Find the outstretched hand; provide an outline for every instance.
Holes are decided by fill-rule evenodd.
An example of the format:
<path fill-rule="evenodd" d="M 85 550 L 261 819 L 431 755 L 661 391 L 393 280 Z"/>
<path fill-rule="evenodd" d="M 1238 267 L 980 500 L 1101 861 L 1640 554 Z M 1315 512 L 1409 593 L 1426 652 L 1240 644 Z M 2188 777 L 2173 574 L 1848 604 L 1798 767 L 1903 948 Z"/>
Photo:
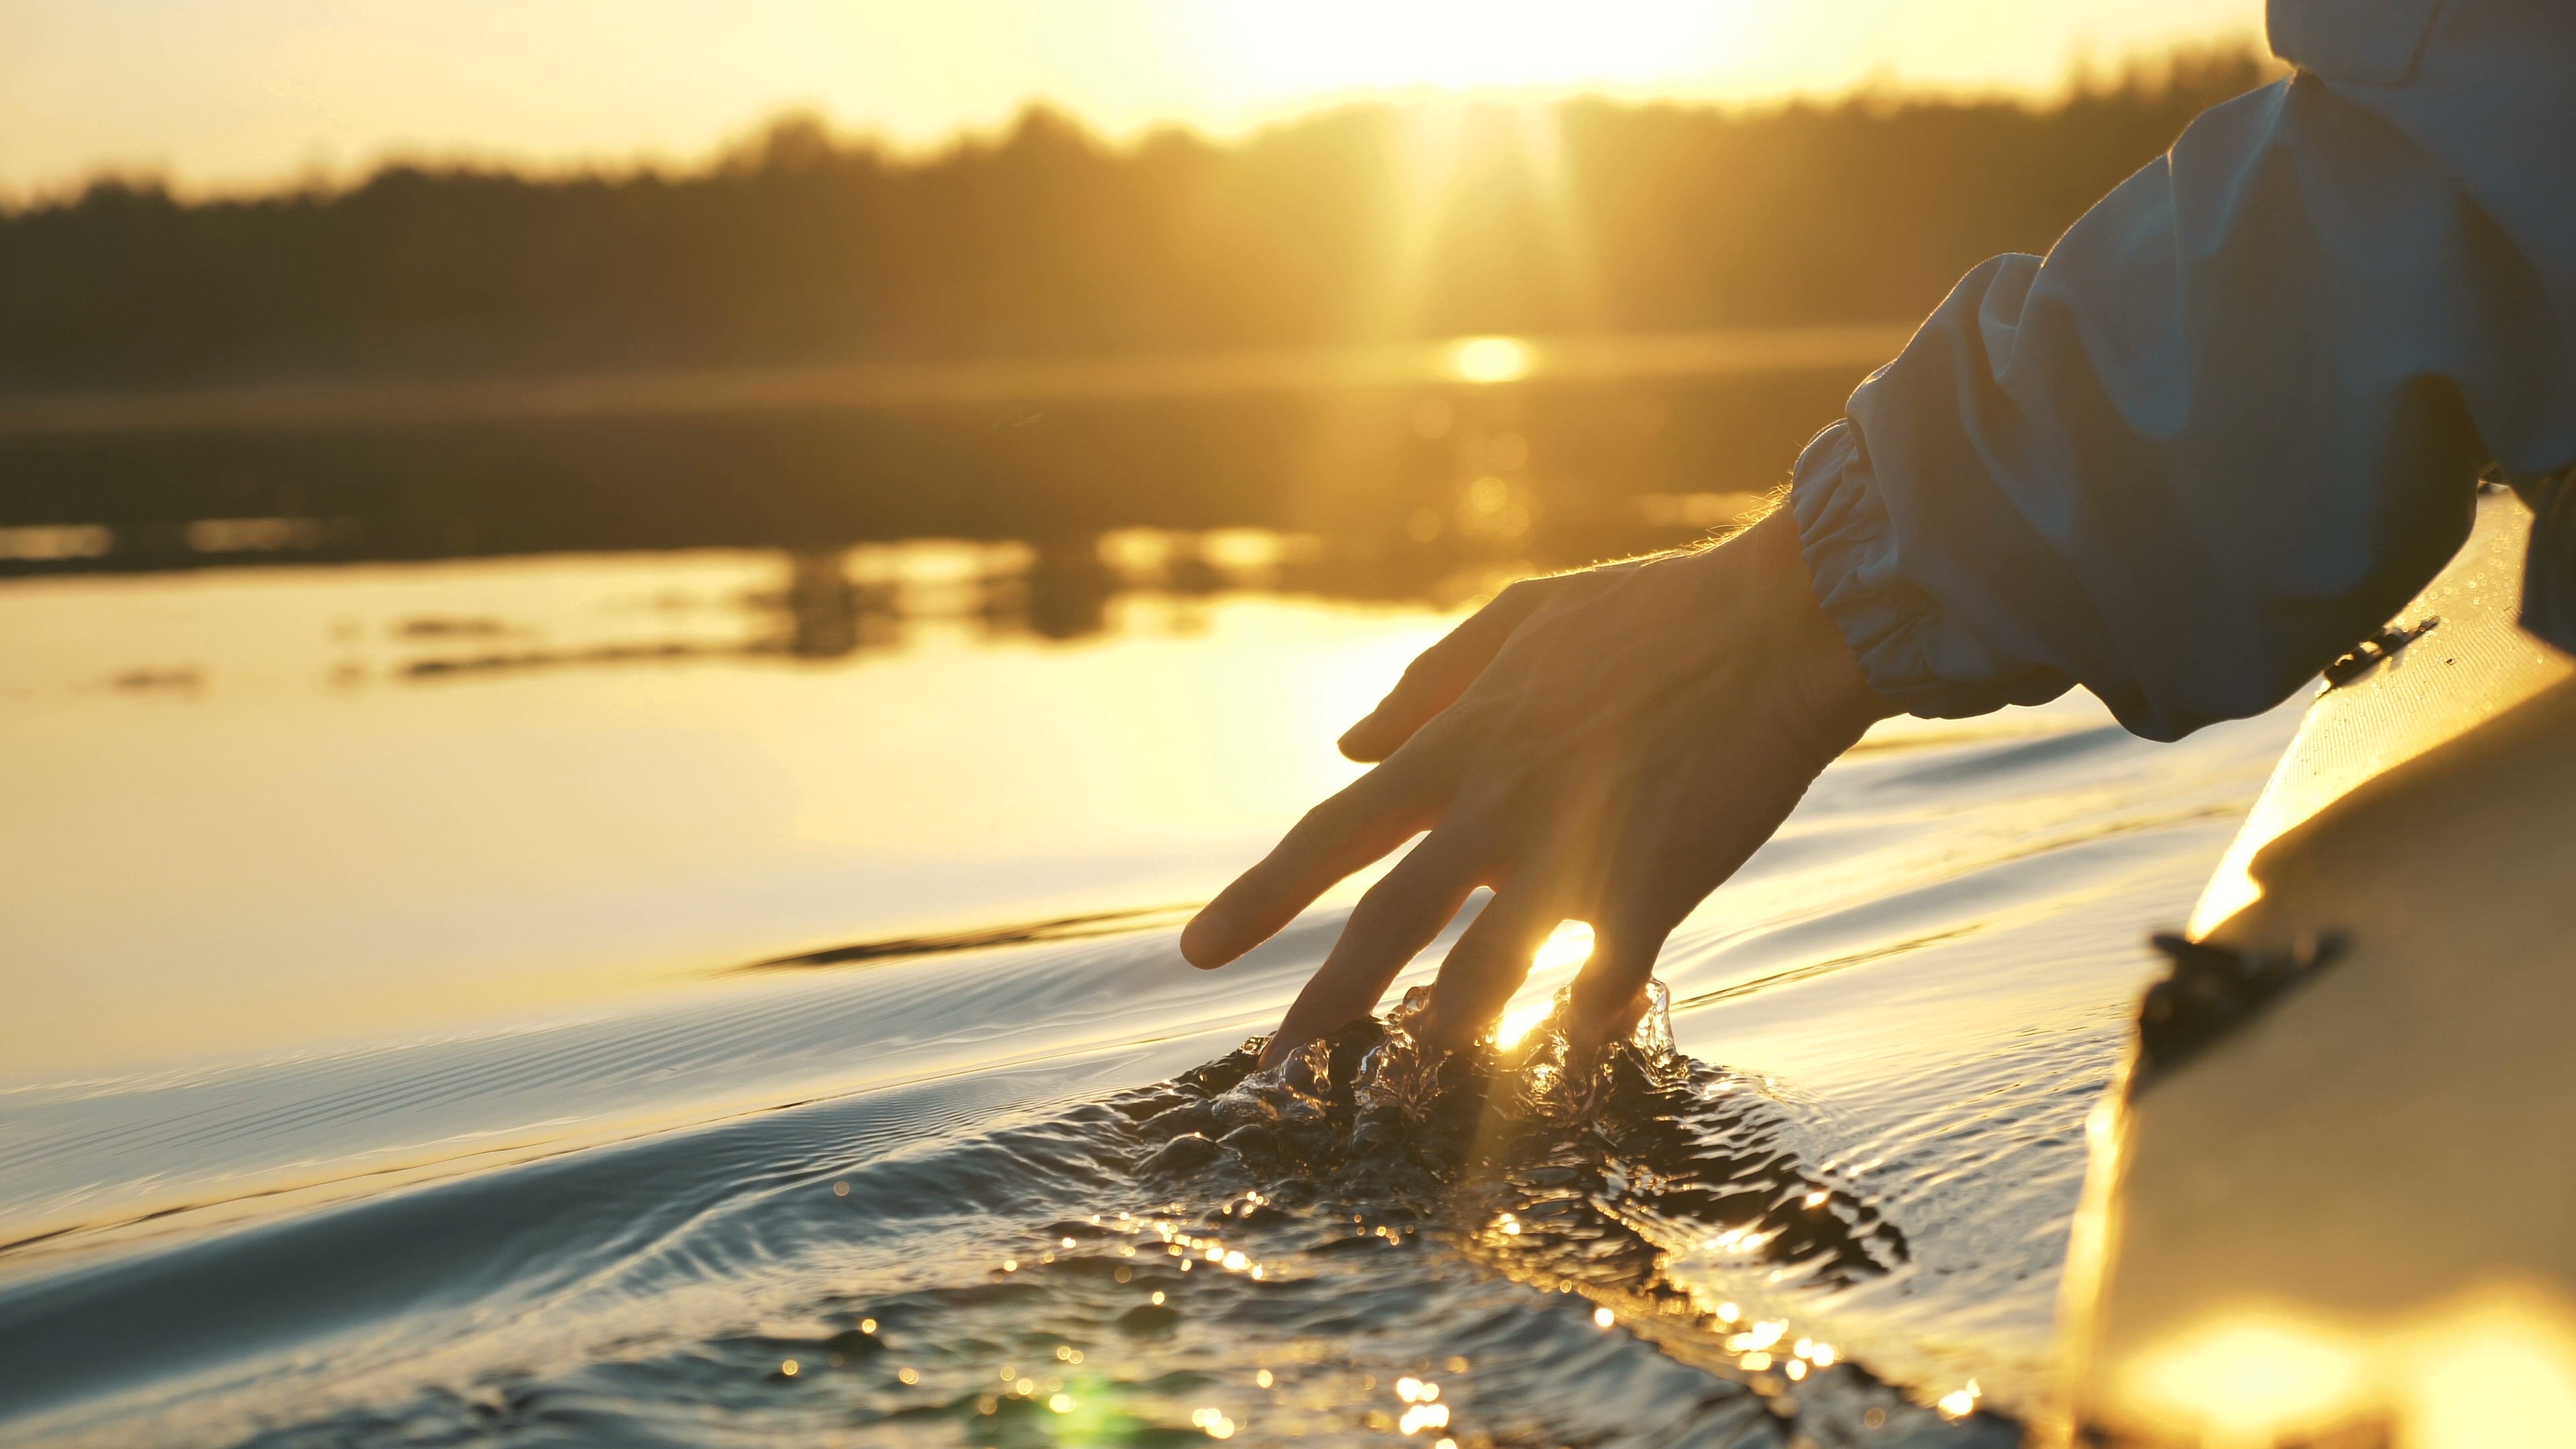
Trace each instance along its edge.
<path fill-rule="evenodd" d="M 1435 1046 L 1464 1046 L 1492 1021 L 1527 974 L 1535 949 L 1565 919 L 1593 925 L 1595 949 L 1574 984 L 1574 1028 L 1599 1040 L 1633 1027 L 1654 960 L 1671 929 L 1774 832 L 1818 772 L 1891 708 L 1873 692 L 1811 590 L 1792 519 L 1778 512 L 1722 544 L 1516 583 L 1416 659 L 1390 694 L 1339 741 L 1343 754 L 1378 767 L 1310 811 L 1270 853 L 1197 914 L 1180 938 L 1184 956 L 1202 969 L 1225 965 L 1277 931 L 1336 882 L 1429 831 L 1357 905 L 1337 942 L 1273 1036 L 1264 1064 L 1373 1010 L 1395 975 L 1447 925 L 1478 885 L 1495 893 L 1446 956 L 1416 1030 Z"/>

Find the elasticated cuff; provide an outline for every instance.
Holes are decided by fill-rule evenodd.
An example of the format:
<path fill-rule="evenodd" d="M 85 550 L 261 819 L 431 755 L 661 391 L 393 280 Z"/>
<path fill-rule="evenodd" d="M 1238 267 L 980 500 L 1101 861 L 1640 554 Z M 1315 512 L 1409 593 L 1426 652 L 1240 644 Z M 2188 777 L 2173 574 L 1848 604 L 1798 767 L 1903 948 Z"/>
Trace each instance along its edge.
<path fill-rule="evenodd" d="M 1988 682 L 1967 683 L 1944 677 L 1933 665 L 1931 641 L 1938 622 L 1938 605 L 1900 573 L 1896 535 L 1873 476 L 1865 446 L 1847 419 L 1825 429 L 1806 446 L 1796 464 L 1790 499 L 1811 581 L 1820 603 L 1859 662 L 1870 688 L 1896 707 L 1923 718 L 1958 718 L 1986 713 L 2008 702 L 2007 692 Z"/>

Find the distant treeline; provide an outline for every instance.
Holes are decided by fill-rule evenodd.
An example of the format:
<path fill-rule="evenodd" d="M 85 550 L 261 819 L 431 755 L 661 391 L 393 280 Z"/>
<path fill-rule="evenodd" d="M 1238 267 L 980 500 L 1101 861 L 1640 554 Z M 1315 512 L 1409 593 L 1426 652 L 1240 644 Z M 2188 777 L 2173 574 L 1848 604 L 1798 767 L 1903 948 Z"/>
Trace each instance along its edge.
<path fill-rule="evenodd" d="M 2039 107 L 1999 100 L 1870 98 L 1749 111 L 1578 100 L 1549 108 L 1359 105 L 1219 144 L 1174 130 L 1111 147 L 1055 113 L 1033 109 L 1003 136 L 908 160 L 793 116 L 702 171 L 561 177 L 393 165 L 352 189 L 189 203 L 145 182 L 101 180 L 76 198 L 0 215 L 0 391 L 22 395 L 275 380 L 408 378 L 890 359 L 1058 355 L 1314 344 L 1496 332 L 1654 331 L 1913 319 L 1978 260 L 2002 250 L 2044 250 L 2090 202 L 2166 147 L 2195 113 L 2266 78 L 2251 52 L 2185 55 Z"/>

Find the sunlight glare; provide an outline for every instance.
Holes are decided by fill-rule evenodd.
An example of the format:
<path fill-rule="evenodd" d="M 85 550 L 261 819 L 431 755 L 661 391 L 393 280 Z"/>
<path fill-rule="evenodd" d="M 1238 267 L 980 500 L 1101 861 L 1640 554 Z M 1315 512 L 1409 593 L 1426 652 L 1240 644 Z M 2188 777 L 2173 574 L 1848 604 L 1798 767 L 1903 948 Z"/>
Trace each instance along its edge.
<path fill-rule="evenodd" d="M 2141 1359 L 2131 1372 L 2130 1392 L 2137 1401 L 2163 1417 L 2167 1427 L 2201 1430 L 2233 1441 L 2260 1442 L 2333 1423 L 2363 1389 L 2365 1380 L 2352 1345 L 2328 1330 L 2268 1315 L 2250 1315 L 2216 1321 Z"/>
<path fill-rule="evenodd" d="M 1591 957 L 1596 937 L 1591 924 L 1577 920 L 1561 921 L 1533 955 L 1531 975 L 1495 1025 L 1494 1042 L 1505 1049 L 1516 1045 L 1534 1028 L 1546 1019 L 1553 1008 L 1558 979 L 1580 968 Z"/>
<path fill-rule="evenodd" d="M 1513 381 L 1523 377 L 1531 370 L 1532 350 L 1526 342 L 1513 337 L 1488 336 L 1463 339 L 1451 345 L 1449 360 L 1451 372 L 1463 381 L 1485 384 Z"/>
<path fill-rule="evenodd" d="M 1218 9 L 1217 51 L 1261 90 L 1330 92 L 1373 87 L 1518 88 L 1649 81 L 1673 73 L 1685 54 L 1696 58 L 1770 48 L 1759 43 L 1772 27 L 1763 7 L 1706 0 L 1599 0 L 1578 9 L 1523 0 L 1367 0 L 1312 0 L 1306 5 L 1233 4 Z"/>
<path fill-rule="evenodd" d="M 1589 923 L 1578 920 L 1567 920 L 1559 923 L 1534 954 L 1532 965 L 1533 974 L 1572 970 L 1581 966 L 1590 958 L 1595 945 L 1595 930 Z"/>
<path fill-rule="evenodd" d="M 2473 1302 L 2398 1352 L 2405 1369 L 2380 1377 L 2411 1379 L 2404 1394 L 2406 1442 L 2417 1449 L 2469 1449 L 2483 1445 L 2560 1446 L 2576 1443 L 2576 1326 L 2564 1304 L 2545 1291 L 2506 1289 Z"/>

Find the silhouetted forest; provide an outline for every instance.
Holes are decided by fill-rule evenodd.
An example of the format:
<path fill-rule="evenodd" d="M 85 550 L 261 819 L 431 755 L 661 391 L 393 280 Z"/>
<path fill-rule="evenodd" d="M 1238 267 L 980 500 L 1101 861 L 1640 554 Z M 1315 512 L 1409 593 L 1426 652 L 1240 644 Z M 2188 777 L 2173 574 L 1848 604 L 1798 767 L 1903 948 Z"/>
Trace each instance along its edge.
<path fill-rule="evenodd" d="M 1641 332 L 1918 318 L 1977 261 L 2003 250 L 2043 250 L 2091 201 L 2164 148 L 2196 112 L 2263 79 L 2251 53 L 2206 53 L 2138 69 L 2043 109 L 2005 101 L 1870 98 L 1751 111 L 1580 101 L 1545 109 L 1361 106 L 1310 117 L 1223 145 L 1171 130 L 1113 148 L 1051 111 L 1030 110 L 1003 136 L 908 160 L 792 116 L 700 172 L 549 177 L 393 165 L 352 189 L 184 204 L 152 184 L 102 180 L 74 199 L 0 216 L 0 390 L 21 395 L 283 379 L 349 380 L 902 359 L 1095 354 L 1509 333 Z"/>
<path fill-rule="evenodd" d="M 551 177 L 393 166 L 352 189 L 185 204 L 151 185 L 103 181 L 76 198 L 0 217 L 0 574 L 695 546 L 778 548 L 826 561 L 857 539 L 1026 540 L 1040 563 L 1019 583 L 1043 632 L 1079 632 L 1099 615 L 1104 530 L 1294 529 L 1319 540 L 1295 586 L 1342 594 L 1439 595 L 1498 570 L 1570 563 L 1689 540 L 1783 477 L 1798 448 L 1964 271 L 1999 250 L 2039 250 L 2206 107 L 2264 78 L 2251 55 L 2216 53 L 2078 88 L 2059 105 L 1869 97 L 1745 113 L 1667 105 L 1350 107 L 1220 145 L 1174 131 L 1115 148 L 1041 109 L 996 138 L 906 160 L 794 117 L 697 172 Z M 1426 340 L 1481 334 L 1551 337 L 1525 375 L 1471 377 Z M 813 639 L 859 638 L 850 610 L 823 609 Z M 841 600 L 827 564 L 798 565 L 811 599 Z M 1595 365 L 1547 365 L 1589 347 Z"/>

